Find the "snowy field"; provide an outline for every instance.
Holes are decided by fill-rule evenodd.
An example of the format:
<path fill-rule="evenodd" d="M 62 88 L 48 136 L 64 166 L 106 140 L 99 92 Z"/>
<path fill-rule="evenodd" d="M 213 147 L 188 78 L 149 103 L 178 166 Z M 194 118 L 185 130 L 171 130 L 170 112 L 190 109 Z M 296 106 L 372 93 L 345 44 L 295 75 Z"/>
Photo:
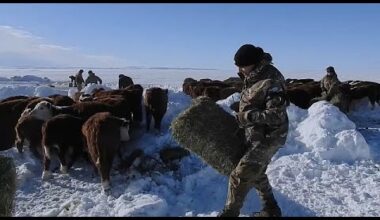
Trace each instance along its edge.
<path fill-rule="evenodd" d="M 0 153 L 14 158 L 17 169 L 17 188 L 15 202 L 15 216 L 216 216 L 223 207 L 226 198 L 228 179 L 200 160 L 197 156 L 192 154 L 178 162 L 179 169 L 173 172 L 159 163 L 159 149 L 177 146 L 169 130 L 170 123 L 179 113 L 190 105 L 191 101 L 190 97 L 181 92 L 181 85 L 184 78 L 191 76 L 196 79 L 204 78 L 223 79 L 233 76 L 233 74 L 219 75 L 207 72 L 198 75 L 167 73 L 140 75 L 129 74 L 135 82 L 141 84 L 146 88 L 156 84 L 169 89 L 169 97 L 168 110 L 163 121 L 163 134 L 144 133 L 130 141 L 130 146 L 142 149 L 148 155 L 157 160 L 149 172 L 139 174 L 133 165 L 127 173 L 113 172 L 111 178 L 112 191 L 108 194 L 102 193 L 99 176 L 94 176 L 91 167 L 83 161 L 76 163 L 67 176 L 53 172 L 53 178 L 47 181 L 41 181 L 42 166 L 40 162 L 34 159 L 28 151 L 22 156 L 14 148 Z M 329 103 L 322 101 L 315 103 L 307 111 L 290 104 L 287 110 L 290 122 L 287 142 L 274 157 L 268 167 L 267 173 L 275 195 L 284 216 L 380 216 L 380 107 L 371 110 L 366 101 L 357 104 L 354 111 L 347 116 Z M 31 95 L 46 96 L 57 93 L 68 94 L 68 75 L 75 74 L 66 72 L 49 77 L 52 82 L 41 80 L 24 82 L 8 81 L 10 75 L 1 75 L 0 90 L 0 99 L 15 95 Z M 253 188 L 248 195 L 240 216 L 249 216 L 252 212 L 260 210 L 260 201 Z M 105 77 L 105 85 L 111 88 L 117 88 L 117 73 Z M 240 98 L 236 94 L 226 99 L 218 102 L 222 107 L 232 99 Z M 47 74 L 33 74 L 41 77 Z"/>

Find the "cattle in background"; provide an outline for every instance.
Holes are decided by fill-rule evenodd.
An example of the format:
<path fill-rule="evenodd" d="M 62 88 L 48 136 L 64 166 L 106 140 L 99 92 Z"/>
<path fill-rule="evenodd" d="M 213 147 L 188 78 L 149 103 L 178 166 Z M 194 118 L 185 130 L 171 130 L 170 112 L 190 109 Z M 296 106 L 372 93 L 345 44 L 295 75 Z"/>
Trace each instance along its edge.
<path fill-rule="evenodd" d="M 146 114 L 146 127 L 147 131 L 149 131 L 152 115 L 154 119 L 154 127 L 159 133 L 161 130 L 161 125 L 162 119 L 165 114 L 167 110 L 168 96 L 168 89 L 162 89 L 157 87 L 153 87 L 146 90 L 144 96 L 144 103 Z"/>
<path fill-rule="evenodd" d="M 195 85 L 197 82 L 198 81 L 192 78 L 185 78 L 185 79 L 182 85 L 182 90 L 185 94 L 190 95 L 191 93 L 191 85 Z"/>
<path fill-rule="evenodd" d="M 240 91 L 241 92 L 244 85 L 244 84 L 243 80 L 239 77 L 231 77 L 227 79 L 223 81 L 223 82 L 227 84 L 231 87 L 233 87 Z"/>
<path fill-rule="evenodd" d="M 237 89 L 239 88 L 233 87 L 226 87 L 228 88 L 224 88 L 220 90 L 220 95 L 219 93 L 220 99 L 225 99 L 232 95 L 232 94 L 237 93 L 241 93 L 241 90 Z"/>
<path fill-rule="evenodd" d="M 289 78 L 285 80 L 285 83 L 288 85 L 298 85 L 305 84 L 313 82 L 315 82 L 314 79 L 307 78 L 303 79 L 293 79 Z"/>
<path fill-rule="evenodd" d="M 138 84 L 134 84 L 124 89 L 111 90 L 107 91 L 96 91 L 93 93 L 93 97 L 99 98 L 100 97 L 115 95 L 119 95 L 123 96 L 125 100 L 129 103 L 129 108 L 132 114 L 132 122 L 133 124 L 137 124 L 141 123 L 142 119 L 142 104 L 143 88 L 142 86 Z"/>
<path fill-rule="evenodd" d="M 203 94 L 201 95 L 206 96 L 210 98 L 215 102 L 219 100 L 220 98 L 220 94 L 221 88 L 217 86 L 208 86 L 210 87 L 206 87 L 203 91 Z"/>
<path fill-rule="evenodd" d="M 371 103 L 372 109 L 375 107 L 375 103 L 380 104 L 380 84 L 378 83 L 366 81 L 352 81 L 354 82 L 350 82 L 350 89 L 351 101 L 354 106 L 356 100 L 359 100 L 364 98 L 368 98 L 370 103 Z"/>
<path fill-rule="evenodd" d="M 103 190 L 107 190 L 110 189 L 110 173 L 112 166 L 114 157 L 120 150 L 120 145 L 121 141 L 129 141 L 129 121 L 122 118 L 112 116 L 110 113 L 102 112 L 103 113 L 98 113 L 92 116 L 83 124 L 82 128 L 82 132 L 84 136 L 86 141 L 87 151 L 88 151 L 94 166 L 96 167 L 101 177 L 101 182 Z"/>
<path fill-rule="evenodd" d="M 84 154 L 85 150 L 82 133 L 81 131 L 84 120 L 81 118 L 66 114 L 61 114 L 51 118 L 47 122 L 43 124 L 42 129 L 42 133 L 43 159 L 44 169 L 42 175 L 42 179 L 46 179 L 51 176 L 50 167 L 51 160 L 54 154 L 58 155 L 59 160 L 61 165 L 60 168 L 61 173 L 65 174 L 75 161 L 77 157 Z"/>
<path fill-rule="evenodd" d="M 313 81 L 313 82 L 302 83 L 292 84 L 294 85 L 288 84 L 287 83 L 286 91 L 287 97 L 290 102 L 299 107 L 304 109 L 308 109 L 311 105 L 311 100 L 314 98 L 321 96 L 322 91 L 320 87 L 320 83 L 318 82 Z"/>
<path fill-rule="evenodd" d="M 124 75 L 125 74 L 121 74 L 119 75 L 119 79 L 118 88 L 120 89 L 125 88 L 131 85 L 135 85 L 134 84 L 133 80 L 129 77 Z"/>

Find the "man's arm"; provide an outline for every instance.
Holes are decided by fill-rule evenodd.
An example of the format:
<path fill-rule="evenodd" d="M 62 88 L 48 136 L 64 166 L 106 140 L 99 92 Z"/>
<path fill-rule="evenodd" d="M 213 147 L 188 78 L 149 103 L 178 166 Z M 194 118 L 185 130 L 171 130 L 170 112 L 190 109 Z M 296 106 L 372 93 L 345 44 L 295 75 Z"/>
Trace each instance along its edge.
<path fill-rule="evenodd" d="M 286 97 L 285 92 L 282 88 L 272 87 L 268 92 L 266 103 L 266 109 L 262 110 L 258 109 L 251 109 L 246 111 L 240 112 L 238 114 L 239 121 L 242 126 L 251 126 L 255 124 L 265 124 L 270 126 L 275 125 L 281 124 L 285 117 L 286 112 L 283 111 L 284 108 L 286 108 Z"/>

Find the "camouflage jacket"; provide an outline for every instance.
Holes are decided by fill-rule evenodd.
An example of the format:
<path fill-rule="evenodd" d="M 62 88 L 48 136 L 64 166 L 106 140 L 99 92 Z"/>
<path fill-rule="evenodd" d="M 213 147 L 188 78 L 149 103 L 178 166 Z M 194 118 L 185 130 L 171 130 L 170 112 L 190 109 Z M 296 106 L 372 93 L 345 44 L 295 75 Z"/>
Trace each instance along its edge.
<path fill-rule="evenodd" d="M 239 122 L 241 127 L 245 128 L 246 141 L 250 142 L 266 140 L 277 145 L 283 145 L 285 142 L 288 130 L 288 118 L 286 110 L 287 103 L 286 103 L 285 80 L 280 71 L 272 65 L 268 64 L 264 64 L 253 70 L 248 77 L 244 78 L 244 86 L 241 95 L 239 110 L 240 114 L 244 114 L 243 120 Z"/>
<path fill-rule="evenodd" d="M 86 80 L 85 83 L 85 85 L 87 85 L 91 83 L 98 84 L 98 81 L 101 85 L 102 83 L 102 81 L 98 76 L 94 75 L 89 75 Z"/>
<path fill-rule="evenodd" d="M 327 75 L 323 77 L 320 83 L 320 86 L 322 90 L 322 96 L 324 97 L 333 96 L 332 91 L 334 91 L 336 90 L 336 86 L 339 86 L 341 83 L 337 77 L 337 75 L 335 74 L 331 76 L 329 76 Z"/>
<path fill-rule="evenodd" d="M 84 83 L 84 79 L 83 79 L 82 75 L 77 74 L 75 77 L 75 83 L 79 85 L 80 84 Z"/>

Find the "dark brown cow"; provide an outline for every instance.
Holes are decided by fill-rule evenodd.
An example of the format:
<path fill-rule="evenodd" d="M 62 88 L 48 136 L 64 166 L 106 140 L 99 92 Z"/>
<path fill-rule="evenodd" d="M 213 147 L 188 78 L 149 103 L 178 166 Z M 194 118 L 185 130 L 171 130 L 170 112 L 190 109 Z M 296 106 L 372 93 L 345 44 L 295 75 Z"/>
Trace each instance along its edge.
<path fill-rule="evenodd" d="M 240 93 L 242 91 L 235 87 L 226 87 L 228 88 L 224 88 L 220 90 L 220 99 L 225 99 L 232 95 L 232 94 L 236 93 Z"/>
<path fill-rule="evenodd" d="M 192 78 L 185 78 L 185 79 L 182 86 L 182 90 L 185 94 L 190 95 L 191 91 L 190 87 L 193 83 L 195 85 L 197 82 L 198 81 Z"/>
<path fill-rule="evenodd" d="M 5 101 L 10 101 L 20 99 L 27 99 L 30 97 L 28 96 L 18 95 L 20 96 L 13 96 L 6 98 L 5 98 L 1 100 L 0 99 L 0 103 L 7 102 Z"/>
<path fill-rule="evenodd" d="M 27 105 L 28 105 L 29 101 L 33 99 L 34 98 L 30 98 L 26 99 L 20 99 L 12 100 L 1 103 L 0 104 L 0 150 L 6 150 L 12 148 L 14 145 L 16 135 L 15 128 L 16 125 L 22 113 Z"/>
<path fill-rule="evenodd" d="M 61 164 L 60 169 L 61 173 L 67 173 L 67 171 L 72 165 L 75 161 L 78 156 L 83 154 L 85 150 L 82 133 L 81 131 L 84 120 L 78 117 L 76 117 L 66 114 L 61 114 L 53 117 L 42 125 L 42 144 L 44 151 L 44 161 L 43 159 L 44 167 L 42 178 L 44 180 L 50 177 L 50 165 L 52 158 L 52 154 L 58 154 L 59 159 Z"/>
<path fill-rule="evenodd" d="M 223 81 L 223 82 L 227 84 L 231 87 L 234 87 L 241 92 L 244 85 L 244 84 L 243 80 L 239 77 L 231 77 L 227 79 Z"/>
<path fill-rule="evenodd" d="M 149 131 L 152 115 L 154 119 L 154 127 L 159 133 L 161 130 L 161 123 L 162 119 L 165 114 L 167 109 L 168 97 L 168 89 L 162 89 L 157 87 L 154 87 L 147 89 L 144 96 L 144 103 L 146 114 L 146 127 L 147 131 Z"/>
<path fill-rule="evenodd" d="M 113 95 L 109 96 L 103 96 L 94 98 L 94 101 L 101 103 L 104 103 L 112 106 L 116 109 L 114 109 L 114 114 L 120 117 L 125 118 L 129 120 L 131 119 L 131 109 L 130 104 L 123 96 L 119 95 Z"/>
<path fill-rule="evenodd" d="M 52 104 L 59 106 L 70 106 L 74 104 L 76 102 L 73 99 L 68 96 L 64 95 L 58 95 L 60 94 L 55 95 L 47 96 L 53 100 Z"/>
<path fill-rule="evenodd" d="M 220 98 L 220 94 L 221 88 L 217 86 L 208 86 L 210 87 L 206 87 L 203 91 L 203 96 L 206 96 L 210 98 L 215 102 L 219 100 Z"/>
<path fill-rule="evenodd" d="M 285 80 L 285 83 L 288 84 L 304 84 L 308 83 L 315 82 L 314 79 L 308 79 L 310 78 L 302 79 L 293 79 L 289 78 Z"/>
<path fill-rule="evenodd" d="M 142 100 L 143 88 L 140 84 L 136 84 L 134 85 L 128 86 L 127 88 L 123 89 L 112 90 L 106 91 L 98 91 L 93 93 L 93 96 L 96 97 L 116 95 L 122 95 L 124 98 L 129 104 L 130 109 L 132 114 L 132 122 L 137 124 L 141 123 L 142 119 Z"/>
<path fill-rule="evenodd" d="M 84 136 L 86 141 L 87 151 L 88 151 L 94 166 L 96 166 L 101 177 L 101 182 L 103 190 L 107 190 L 110 189 L 110 171 L 112 167 L 114 157 L 120 150 L 120 145 L 121 141 L 129 141 L 129 121 L 122 118 L 112 116 L 110 113 L 101 112 L 103 113 L 98 113 L 92 116 L 86 121 L 82 127 L 82 132 Z"/>
<path fill-rule="evenodd" d="M 23 113 L 23 114 L 18 121 L 15 127 L 16 133 L 16 138 L 15 145 L 17 148 L 19 153 L 22 153 L 25 140 L 27 140 L 29 144 L 29 148 L 33 155 L 39 159 L 41 159 L 43 154 L 42 150 L 42 146 L 41 142 L 42 138 L 42 131 L 41 131 L 44 121 L 30 116 L 26 113 Z"/>
<path fill-rule="evenodd" d="M 355 83 L 351 83 L 350 93 L 351 97 L 351 100 L 357 100 L 368 97 L 373 109 L 376 103 L 380 104 L 380 84 L 374 82 L 362 81 L 358 81 Z"/>
<path fill-rule="evenodd" d="M 287 96 L 290 102 L 299 107 L 304 109 L 308 109 L 312 103 L 311 102 L 312 99 L 321 96 L 321 94 L 322 90 L 321 90 L 319 82 L 311 82 L 307 83 L 295 86 L 287 86 L 286 90 Z"/>

